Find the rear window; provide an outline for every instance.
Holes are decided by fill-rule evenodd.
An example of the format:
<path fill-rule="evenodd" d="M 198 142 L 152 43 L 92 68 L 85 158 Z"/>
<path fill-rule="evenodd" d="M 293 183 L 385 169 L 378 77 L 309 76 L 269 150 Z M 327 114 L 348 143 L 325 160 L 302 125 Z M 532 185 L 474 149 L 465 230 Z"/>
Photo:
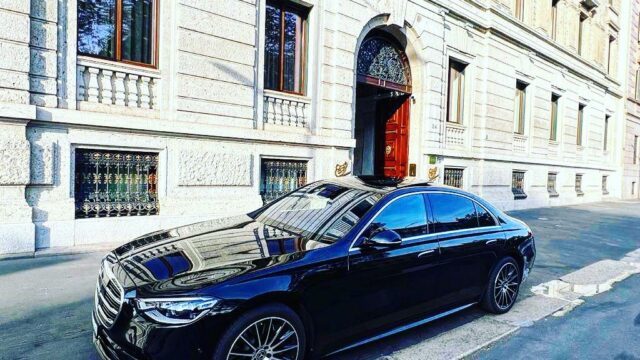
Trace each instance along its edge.
<path fill-rule="evenodd" d="M 429 197 L 435 222 L 434 227 L 435 232 L 442 232 L 467 229 L 478 227 L 478 220 L 474 203 L 470 199 L 456 195 L 450 194 L 429 194 Z"/>

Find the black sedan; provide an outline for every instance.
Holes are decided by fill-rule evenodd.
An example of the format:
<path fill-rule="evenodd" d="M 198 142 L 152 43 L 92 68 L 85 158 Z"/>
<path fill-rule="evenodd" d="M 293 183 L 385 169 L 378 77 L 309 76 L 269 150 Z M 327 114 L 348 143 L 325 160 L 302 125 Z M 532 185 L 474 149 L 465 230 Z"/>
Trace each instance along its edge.
<path fill-rule="evenodd" d="M 477 196 L 457 189 L 391 179 L 352 177 L 309 184 L 247 215 L 202 222 L 142 236 L 116 249 L 104 258 L 98 280 L 93 317 L 94 343 L 103 358 L 267 360 L 315 358 L 347 349 L 423 324 L 477 304 L 493 313 L 506 313 L 514 305 L 520 286 L 533 266 L 535 251 L 533 234 L 525 224 L 508 216 Z"/>

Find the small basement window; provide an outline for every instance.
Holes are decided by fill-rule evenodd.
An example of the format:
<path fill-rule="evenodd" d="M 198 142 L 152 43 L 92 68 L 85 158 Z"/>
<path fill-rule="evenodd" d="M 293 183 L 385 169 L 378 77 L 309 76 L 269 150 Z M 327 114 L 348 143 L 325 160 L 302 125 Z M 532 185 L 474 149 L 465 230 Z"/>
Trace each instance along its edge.
<path fill-rule="evenodd" d="M 519 199 L 526 199 L 527 197 L 524 187 L 524 183 L 525 173 L 524 171 L 512 171 L 512 192 L 514 195 L 514 199 L 518 200 Z"/>
<path fill-rule="evenodd" d="M 157 172 L 159 153 L 153 153 L 103 150 L 90 149 L 75 149 L 75 189 L 74 193 L 76 218 L 107 217 L 154 215 L 159 214 L 159 205 L 157 193 Z"/>
<path fill-rule="evenodd" d="M 294 190 L 307 184 L 307 167 L 308 161 L 304 160 L 263 159 L 261 160 L 261 173 L 260 194 L 265 204 L 270 202 Z"/>

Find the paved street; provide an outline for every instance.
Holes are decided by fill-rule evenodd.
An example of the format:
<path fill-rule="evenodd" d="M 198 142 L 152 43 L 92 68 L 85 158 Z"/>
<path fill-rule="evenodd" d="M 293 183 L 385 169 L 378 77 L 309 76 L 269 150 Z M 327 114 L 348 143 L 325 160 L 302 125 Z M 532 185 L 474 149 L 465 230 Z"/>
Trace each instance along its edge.
<path fill-rule="evenodd" d="M 0 359 L 86 359 L 95 357 L 91 342 L 90 316 L 94 285 L 101 253 L 83 254 L 0 261 Z M 640 342 L 638 338 L 640 304 L 637 290 L 640 285 L 639 275 L 615 285 L 612 291 L 587 299 L 586 303 L 564 317 L 542 320 L 531 327 L 519 330 L 487 351 L 472 356 L 482 358 L 504 358 L 508 353 L 510 358 L 526 358 L 529 353 L 546 358 L 591 357 L 584 345 L 589 343 L 608 358 L 633 359 L 640 357 Z M 531 286 L 549 281 L 603 259 L 620 259 L 627 253 L 640 247 L 640 238 L 637 231 L 640 227 L 640 203 L 618 202 L 520 211 L 511 213 L 525 221 L 534 229 L 538 250 L 536 266 L 522 293 L 526 297 Z M 464 312 L 408 332 L 333 357 L 333 359 L 368 359 L 386 356 L 452 330 L 458 329 L 471 322 L 487 318 L 483 312 L 474 307 Z"/>
<path fill-rule="evenodd" d="M 640 359 L 640 296 L 638 296 L 640 287 L 640 275 L 636 275 L 618 284 L 612 291 L 588 299 L 585 303 L 564 317 L 550 317 L 520 331 L 493 346 L 489 350 L 474 354 L 473 359 L 599 359 L 632 360 Z"/>

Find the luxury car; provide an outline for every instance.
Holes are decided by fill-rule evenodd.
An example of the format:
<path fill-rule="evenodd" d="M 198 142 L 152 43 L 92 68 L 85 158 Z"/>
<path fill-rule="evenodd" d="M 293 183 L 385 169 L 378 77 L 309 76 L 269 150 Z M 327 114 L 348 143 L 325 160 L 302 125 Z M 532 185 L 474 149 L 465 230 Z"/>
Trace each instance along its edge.
<path fill-rule="evenodd" d="M 535 257 L 534 236 L 525 224 L 507 215 L 479 197 L 458 189 L 390 178 L 346 177 L 309 184 L 276 200 L 249 214 L 197 223 L 142 236 L 112 251 L 103 259 L 97 283 L 93 316 L 94 341 L 100 356 L 111 359 L 279 359 L 296 360 L 315 358 L 339 352 L 420 325 L 478 304 L 493 314 L 508 312 L 515 302 L 520 286 L 531 270 Z"/>

